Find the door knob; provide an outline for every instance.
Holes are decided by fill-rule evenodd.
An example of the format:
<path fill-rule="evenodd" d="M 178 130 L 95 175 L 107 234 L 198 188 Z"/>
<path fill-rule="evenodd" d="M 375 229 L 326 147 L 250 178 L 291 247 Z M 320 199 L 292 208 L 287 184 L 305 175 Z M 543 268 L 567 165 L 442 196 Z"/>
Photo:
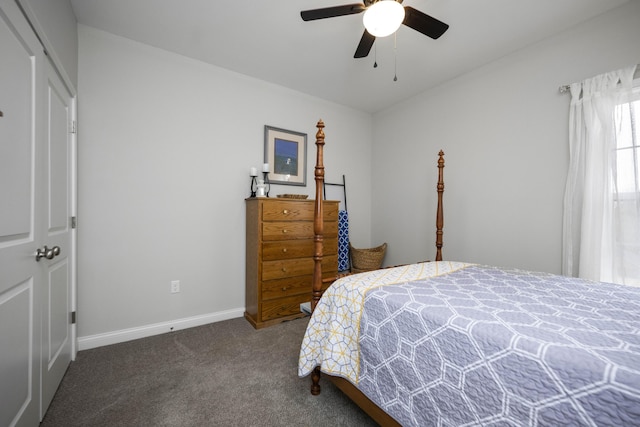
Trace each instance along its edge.
<path fill-rule="evenodd" d="M 43 249 L 37 249 L 35 257 L 37 262 L 41 260 L 39 259 L 46 258 L 50 260 L 61 253 L 61 250 L 59 246 L 54 246 L 53 248 L 49 248 L 45 245 Z"/>

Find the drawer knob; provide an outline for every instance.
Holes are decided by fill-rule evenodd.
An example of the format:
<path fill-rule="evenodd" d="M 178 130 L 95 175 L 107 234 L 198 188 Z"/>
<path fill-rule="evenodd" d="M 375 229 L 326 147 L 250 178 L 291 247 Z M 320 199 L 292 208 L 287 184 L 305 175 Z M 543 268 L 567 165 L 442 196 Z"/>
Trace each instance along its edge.
<path fill-rule="evenodd" d="M 287 248 L 283 248 L 282 251 L 284 253 L 288 252 L 287 251 Z"/>
<path fill-rule="evenodd" d="M 287 269 L 283 267 L 282 270 L 282 272 L 287 272 Z"/>
<path fill-rule="evenodd" d="M 285 229 L 283 229 L 282 233 L 283 232 L 285 235 L 288 231 Z"/>
<path fill-rule="evenodd" d="M 289 288 L 285 287 L 282 287 L 282 290 L 283 292 L 287 290 Z"/>
<path fill-rule="evenodd" d="M 284 209 L 283 211 L 283 215 L 284 213 L 285 215 L 289 213 L 290 212 L 286 209 Z"/>

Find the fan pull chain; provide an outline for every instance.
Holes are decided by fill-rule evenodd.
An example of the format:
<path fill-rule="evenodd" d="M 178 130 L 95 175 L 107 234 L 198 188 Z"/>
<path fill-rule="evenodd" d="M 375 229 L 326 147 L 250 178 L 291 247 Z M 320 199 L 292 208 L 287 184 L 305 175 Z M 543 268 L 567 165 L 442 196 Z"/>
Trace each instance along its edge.
<path fill-rule="evenodd" d="M 376 68 L 377 68 L 378 64 L 377 63 L 377 43 L 374 42 L 374 63 L 373 67 Z"/>
<path fill-rule="evenodd" d="M 394 78 L 393 80 L 394 82 L 398 80 L 397 77 L 397 30 L 394 34 Z"/>

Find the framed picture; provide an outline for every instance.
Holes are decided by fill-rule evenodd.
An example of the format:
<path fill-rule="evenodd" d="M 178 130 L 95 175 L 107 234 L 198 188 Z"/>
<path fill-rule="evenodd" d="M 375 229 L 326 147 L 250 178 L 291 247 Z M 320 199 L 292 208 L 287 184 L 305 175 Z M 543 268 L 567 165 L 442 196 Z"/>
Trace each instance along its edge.
<path fill-rule="evenodd" d="M 306 186 L 306 153 L 307 135 L 303 133 L 281 129 L 265 125 L 265 149 L 264 160 L 269 166 L 269 183 L 278 184 L 295 185 Z"/>

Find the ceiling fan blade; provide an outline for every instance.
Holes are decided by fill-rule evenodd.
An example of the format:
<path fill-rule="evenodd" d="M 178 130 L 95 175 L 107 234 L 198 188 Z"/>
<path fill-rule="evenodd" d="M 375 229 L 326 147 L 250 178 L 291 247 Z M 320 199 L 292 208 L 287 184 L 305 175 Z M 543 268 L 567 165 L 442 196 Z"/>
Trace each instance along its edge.
<path fill-rule="evenodd" d="M 366 8 L 363 3 L 355 3 L 357 4 L 352 4 L 309 10 L 301 11 L 301 16 L 304 21 L 309 21 L 353 14 L 362 13 Z"/>
<path fill-rule="evenodd" d="M 405 17 L 403 21 L 403 24 L 433 39 L 437 39 L 449 29 L 449 25 L 413 8 L 409 6 L 405 6 Z"/>
<path fill-rule="evenodd" d="M 366 30 L 365 30 L 354 55 L 354 58 L 362 58 L 368 56 L 369 53 L 375 41 L 376 37 L 372 35 Z"/>

